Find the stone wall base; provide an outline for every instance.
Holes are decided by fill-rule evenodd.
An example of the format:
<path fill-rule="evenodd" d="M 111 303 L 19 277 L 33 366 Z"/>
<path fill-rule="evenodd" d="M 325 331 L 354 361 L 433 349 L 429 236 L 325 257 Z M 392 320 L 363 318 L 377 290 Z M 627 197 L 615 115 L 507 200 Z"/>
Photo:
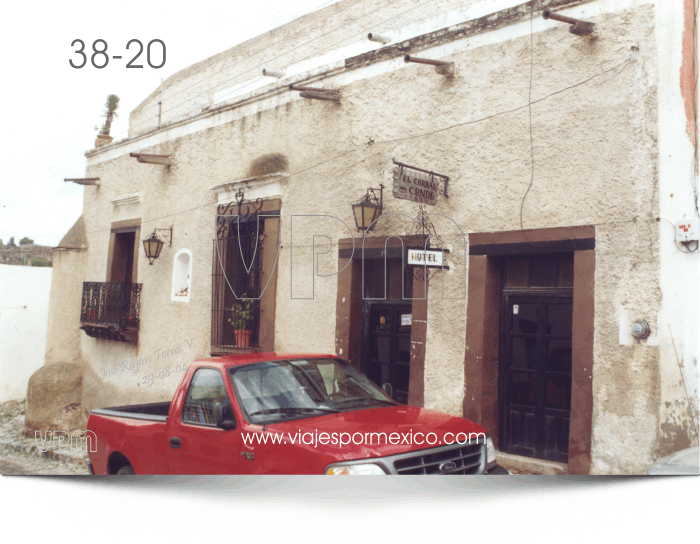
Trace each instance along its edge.
<path fill-rule="evenodd" d="M 82 390 L 83 374 L 81 365 L 73 363 L 57 363 L 43 366 L 30 377 L 27 392 L 25 434 L 34 436 L 35 431 L 64 431 L 71 435 L 75 430 L 82 431 L 86 429 L 88 412 L 82 408 Z"/>

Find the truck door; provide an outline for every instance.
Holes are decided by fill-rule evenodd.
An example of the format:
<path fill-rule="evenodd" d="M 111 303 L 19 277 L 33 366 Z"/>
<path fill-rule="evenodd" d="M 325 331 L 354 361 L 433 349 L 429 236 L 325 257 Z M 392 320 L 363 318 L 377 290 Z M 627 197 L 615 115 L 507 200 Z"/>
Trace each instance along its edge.
<path fill-rule="evenodd" d="M 175 398 L 180 407 L 174 411 L 173 421 L 169 421 L 166 449 L 166 461 L 169 474 L 238 474 L 241 456 L 241 428 L 226 431 L 216 426 L 214 418 L 214 405 L 221 402 L 224 406 L 224 411 L 226 419 L 234 419 L 231 401 L 225 383 L 225 378 L 219 368 L 203 367 L 196 370 L 192 377 L 183 402 Z"/>

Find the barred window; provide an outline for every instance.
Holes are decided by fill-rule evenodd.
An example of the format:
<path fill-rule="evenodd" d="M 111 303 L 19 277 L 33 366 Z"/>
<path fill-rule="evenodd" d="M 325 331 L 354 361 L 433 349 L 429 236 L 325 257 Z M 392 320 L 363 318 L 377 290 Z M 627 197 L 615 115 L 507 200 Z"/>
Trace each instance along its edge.
<path fill-rule="evenodd" d="M 229 216 L 227 228 L 220 229 L 219 236 L 214 242 L 213 268 L 212 337 L 212 345 L 220 347 L 255 347 L 259 345 L 262 247 L 264 221 L 253 215 L 247 220 L 241 220 L 236 216 Z"/>

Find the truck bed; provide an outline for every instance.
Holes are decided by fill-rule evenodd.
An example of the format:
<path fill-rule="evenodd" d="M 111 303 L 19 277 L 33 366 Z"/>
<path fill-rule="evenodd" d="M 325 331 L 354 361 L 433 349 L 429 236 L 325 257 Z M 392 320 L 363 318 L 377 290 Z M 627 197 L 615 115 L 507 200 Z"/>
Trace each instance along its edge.
<path fill-rule="evenodd" d="M 88 419 L 87 429 L 97 435 L 96 448 L 89 453 L 94 474 L 115 474 L 125 462 L 131 465 L 136 474 L 167 474 L 165 462 L 165 452 L 168 414 L 171 403 L 167 402 L 101 408 L 92 410 Z"/>
<path fill-rule="evenodd" d="M 91 413 L 97 415 L 152 421 L 165 422 L 169 413 L 171 402 L 161 402 L 159 403 L 154 403 L 93 409 Z"/>

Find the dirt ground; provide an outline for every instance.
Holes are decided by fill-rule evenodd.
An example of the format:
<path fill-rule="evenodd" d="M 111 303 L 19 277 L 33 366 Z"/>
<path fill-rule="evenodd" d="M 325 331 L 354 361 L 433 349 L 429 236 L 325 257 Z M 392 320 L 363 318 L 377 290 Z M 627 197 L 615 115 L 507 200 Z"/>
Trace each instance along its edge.
<path fill-rule="evenodd" d="M 0 403 L 0 474 L 5 475 L 89 475 L 85 462 L 87 455 L 82 452 L 63 451 L 59 452 L 48 451 L 43 453 L 38 450 L 35 438 L 24 436 L 25 399 Z"/>

